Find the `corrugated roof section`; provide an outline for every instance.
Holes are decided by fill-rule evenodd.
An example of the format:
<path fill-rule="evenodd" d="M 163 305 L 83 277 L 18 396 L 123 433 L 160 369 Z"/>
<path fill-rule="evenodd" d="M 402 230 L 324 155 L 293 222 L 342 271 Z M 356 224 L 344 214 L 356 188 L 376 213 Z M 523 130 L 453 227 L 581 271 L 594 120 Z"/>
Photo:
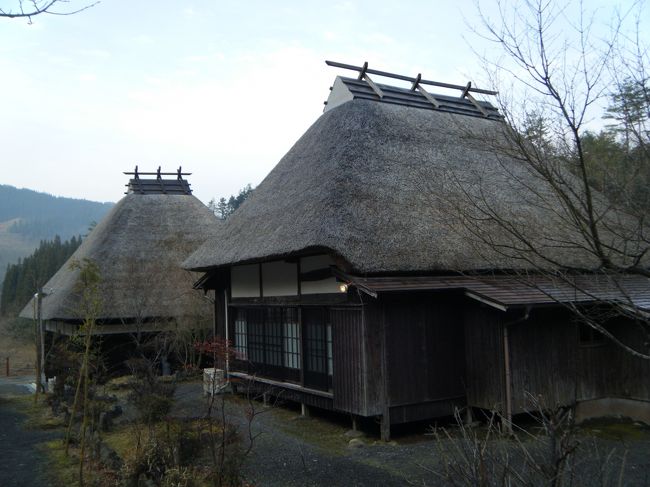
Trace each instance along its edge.
<path fill-rule="evenodd" d="M 421 92 L 383 84 L 376 83 L 383 93 L 382 98 L 377 94 L 367 81 L 344 77 L 339 77 L 355 99 L 363 99 L 418 108 L 427 109 L 485 118 L 484 114 L 469 99 L 430 93 L 428 94 L 435 99 L 439 106 L 435 107 Z M 502 116 L 495 107 L 488 102 L 478 101 L 487 114 L 487 118 L 501 120 Z"/>
<path fill-rule="evenodd" d="M 342 275 L 350 284 L 374 295 L 385 292 L 406 291 L 427 291 L 460 290 L 470 297 L 490 304 L 504 310 L 511 307 L 560 303 L 581 302 L 587 303 L 596 301 L 629 303 L 645 311 L 650 311 L 650 279 L 642 276 L 630 275 L 620 276 L 586 275 L 557 278 L 546 276 L 433 276 L 397 277 L 363 277 Z"/>

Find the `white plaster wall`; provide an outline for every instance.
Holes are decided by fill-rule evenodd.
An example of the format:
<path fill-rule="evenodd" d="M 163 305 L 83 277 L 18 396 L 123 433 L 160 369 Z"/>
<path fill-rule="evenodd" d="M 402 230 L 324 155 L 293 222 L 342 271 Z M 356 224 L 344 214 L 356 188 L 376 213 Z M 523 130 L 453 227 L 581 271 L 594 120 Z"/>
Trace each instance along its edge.
<path fill-rule="evenodd" d="M 233 298 L 248 297 L 260 297 L 259 268 L 259 264 L 251 264 L 231 267 L 231 295 Z"/>
<path fill-rule="evenodd" d="M 281 296 L 296 296 L 298 292 L 297 264 L 283 261 L 277 261 L 262 264 L 262 275 L 263 293 L 264 297 Z"/>
<path fill-rule="evenodd" d="M 301 294 L 316 294 L 339 293 L 339 285 L 334 277 L 329 277 L 329 278 L 317 281 L 301 281 Z M 321 255 L 301 258 L 301 272 L 303 273 L 315 270 L 324 269 L 329 269 L 330 266 L 334 264 L 333 260 L 327 255 Z"/>

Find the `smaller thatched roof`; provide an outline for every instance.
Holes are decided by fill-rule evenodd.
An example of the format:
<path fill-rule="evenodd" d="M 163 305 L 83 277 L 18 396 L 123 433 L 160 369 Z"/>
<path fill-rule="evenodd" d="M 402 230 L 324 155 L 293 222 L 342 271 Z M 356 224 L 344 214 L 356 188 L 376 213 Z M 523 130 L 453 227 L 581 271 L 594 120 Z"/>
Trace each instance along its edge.
<path fill-rule="evenodd" d="M 42 302 L 42 317 L 46 320 L 76 321 L 85 318 L 80 315 L 81 299 L 77 283 L 79 272 L 71 267 L 72 262 L 90 259 L 98 266 L 101 280 L 99 291 L 101 311 L 97 319 L 107 321 L 134 321 L 185 316 L 210 315 L 210 306 L 192 288 L 192 283 L 197 277 L 179 267 L 185 257 L 216 231 L 219 221 L 212 212 L 195 197 L 189 194 L 165 194 L 161 191 L 144 193 L 134 192 L 130 184 L 130 191 L 91 232 L 71 258 L 43 287 L 47 295 Z M 33 301 L 20 312 L 22 317 L 33 318 Z"/>

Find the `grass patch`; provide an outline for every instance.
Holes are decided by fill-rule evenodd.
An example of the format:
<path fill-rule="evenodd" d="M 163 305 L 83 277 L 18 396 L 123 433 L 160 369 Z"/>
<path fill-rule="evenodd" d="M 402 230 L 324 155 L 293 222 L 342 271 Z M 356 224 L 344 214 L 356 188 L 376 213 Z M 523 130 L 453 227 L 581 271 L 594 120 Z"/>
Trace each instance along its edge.
<path fill-rule="evenodd" d="M 77 457 L 72 455 L 66 456 L 64 445 L 60 438 L 43 443 L 41 448 L 47 456 L 51 471 L 56 479 L 57 485 L 62 486 L 69 486 L 76 485 L 78 481 L 78 470 L 79 466 Z"/>
<path fill-rule="evenodd" d="M 266 413 L 274 416 L 277 427 L 287 434 L 297 438 L 304 443 L 317 447 L 327 453 L 338 455 L 342 455 L 346 450 L 349 440 L 345 435 L 347 428 L 334 422 L 330 419 L 324 419 L 317 416 L 320 412 L 312 411 L 312 416 L 308 417 L 304 417 L 300 416 L 299 412 L 284 406 L 277 406 L 272 408 Z M 245 398 L 235 398 L 236 400 L 247 402 Z M 260 409 L 263 405 L 255 403 Z"/>
<path fill-rule="evenodd" d="M 50 408 L 43 402 L 44 396 L 39 396 L 38 402 L 34 402 L 34 395 L 16 397 L 14 401 L 21 406 L 21 411 L 25 413 L 27 417 L 25 422 L 25 426 L 30 429 L 49 430 L 63 429 L 65 426 L 63 419 L 53 415 Z"/>
<path fill-rule="evenodd" d="M 132 426 L 123 426 L 119 428 L 116 428 L 112 431 L 104 433 L 102 437 L 103 441 L 121 457 L 119 458 L 126 458 L 135 447 L 134 442 L 134 432 Z"/>
<path fill-rule="evenodd" d="M 603 418 L 586 421 L 581 427 L 581 431 L 591 436 L 603 439 L 624 441 L 629 440 L 650 440 L 650 427 L 641 423 L 626 419 Z"/>

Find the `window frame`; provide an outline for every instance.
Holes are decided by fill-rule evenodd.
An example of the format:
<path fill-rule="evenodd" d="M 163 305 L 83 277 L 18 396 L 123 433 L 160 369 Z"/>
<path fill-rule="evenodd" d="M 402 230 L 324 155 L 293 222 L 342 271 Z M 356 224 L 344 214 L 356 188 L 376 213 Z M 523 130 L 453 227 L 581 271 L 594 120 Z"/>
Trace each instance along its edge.
<path fill-rule="evenodd" d="M 229 329 L 234 339 L 232 347 L 235 352 L 232 368 L 253 375 L 297 384 L 303 387 L 327 391 L 331 391 L 334 365 L 333 354 L 333 331 L 328 307 L 276 306 L 243 306 L 239 304 L 231 307 Z M 306 325 L 303 318 L 304 314 L 316 319 L 317 323 Z M 312 357 L 308 356 L 309 352 L 315 345 L 319 353 Z M 310 330 L 315 332 L 317 336 L 308 336 L 308 325 Z M 315 367 L 317 361 L 320 367 Z"/>

